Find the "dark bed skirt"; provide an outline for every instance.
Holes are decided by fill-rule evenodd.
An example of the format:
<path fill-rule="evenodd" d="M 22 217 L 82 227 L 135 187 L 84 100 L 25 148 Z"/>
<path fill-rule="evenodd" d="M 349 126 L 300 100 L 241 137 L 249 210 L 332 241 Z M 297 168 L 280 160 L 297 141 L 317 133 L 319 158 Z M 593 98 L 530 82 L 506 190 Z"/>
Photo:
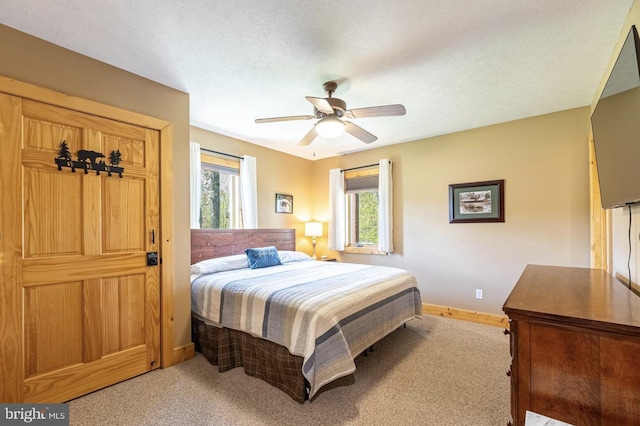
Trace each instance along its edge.
<path fill-rule="evenodd" d="M 223 372 L 238 367 L 243 367 L 247 375 L 257 377 L 283 391 L 299 403 L 303 403 L 308 397 L 306 382 L 302 372 L 303 357 L 292 355 L 287 348 L 272 342 L 255 337 L 240 331 L 208 325 L 198 318 L 192 316 L 192 337 L 197 351 L 201 352 L 210 363 L 218 366 L 218 371 Z"/>

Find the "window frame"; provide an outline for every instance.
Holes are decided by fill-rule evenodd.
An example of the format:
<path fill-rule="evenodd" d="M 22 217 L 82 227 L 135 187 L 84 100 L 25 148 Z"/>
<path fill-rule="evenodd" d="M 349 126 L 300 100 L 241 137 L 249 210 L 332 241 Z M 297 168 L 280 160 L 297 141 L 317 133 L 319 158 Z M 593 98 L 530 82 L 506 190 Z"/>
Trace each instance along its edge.
<path fill-rule="evenodd" d="M 351 241 L 351 235 L 353 235 L 356 225 L 357 218 L 354 209 L 356 208 L 350 200 L 352 194 L 358 192 L 375 192 L 373 191 L 365 189 L 361 191 L 353 191 L 347 192 L 345 189 L 345 228 L 347 232 L 344 253 L 371 254 L 387 254 L 378 250 L 378 243 L 370 244 L 364 244 L 361 246 L 357 246 Z M 347 180 L 373 176 L 379 176 L 379 166 L 375 165 L 370 168 L 347 171 L 344 172 L 345 184 Z M 378 193 L 378 188 L 374 191 Z"/>

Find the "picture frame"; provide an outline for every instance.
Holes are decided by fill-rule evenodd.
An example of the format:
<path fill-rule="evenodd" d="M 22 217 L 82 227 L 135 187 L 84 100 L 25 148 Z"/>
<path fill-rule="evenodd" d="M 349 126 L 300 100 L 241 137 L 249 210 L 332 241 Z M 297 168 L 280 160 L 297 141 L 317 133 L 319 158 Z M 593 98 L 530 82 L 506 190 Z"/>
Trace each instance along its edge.
<path fill-rule="evenodd" d="M 288 194 L 284 194 L 276 193 L 275 202 L 275 212 L 278 213 L 293 214 L 293 196 Z"/>
<path fill-rule="evenodd" d="M 504 197 L 504 180 L 494 180 L 488 181 L 454 184 L 449 185 L 449 223 L 472 223 L 495 222 L 505 222 L 505 217 L 504 206 L 505 202 Z"/>

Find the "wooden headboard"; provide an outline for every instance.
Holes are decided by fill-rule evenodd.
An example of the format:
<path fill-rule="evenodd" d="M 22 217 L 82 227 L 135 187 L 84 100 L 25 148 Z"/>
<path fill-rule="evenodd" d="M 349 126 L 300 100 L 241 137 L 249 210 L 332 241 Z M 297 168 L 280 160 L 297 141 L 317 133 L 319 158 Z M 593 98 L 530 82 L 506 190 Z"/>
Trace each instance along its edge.
<path fill-rule="evenodd" d="M 279 250 L 295 250 L 295 229 L 248 229 L 226 230 L 213 230 L 191 229 L 191 265 L 202 260 L 238 254 L 243 254 L 245 249 L 252 248 L 270 246 L 274 246 Z"/>

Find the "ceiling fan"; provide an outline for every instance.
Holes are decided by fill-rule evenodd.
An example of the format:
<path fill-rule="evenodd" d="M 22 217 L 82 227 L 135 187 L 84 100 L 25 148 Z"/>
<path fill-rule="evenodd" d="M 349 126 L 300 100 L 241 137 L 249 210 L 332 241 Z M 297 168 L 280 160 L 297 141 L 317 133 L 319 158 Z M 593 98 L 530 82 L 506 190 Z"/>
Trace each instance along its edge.
<path fill-rule="evenodd" d="M 311 129 L 300 141 L 297 145 L 302 146 L 309 145 L 318 135 L 329 138 L 334 138 L 339 136 L 345 131 L 365 143 L 373 143 L 377 137 L 359 126 L 345 119 L 392 116 L 401 116 L 406 114 L 405 106 L 399 104 L 369 107 L 359 108 L 348 110 L 345 102 L 342 99 L 331 97 L 337 88 L 337 82 L 329 81 L 322 85 L 327 94 L 326 98 L 306 96 L 306 98 L 314 107 L 313 115 L 288 116 L 256 119 L 255 123 L 263 123 L 298 120 L 319 119 Z"/>

